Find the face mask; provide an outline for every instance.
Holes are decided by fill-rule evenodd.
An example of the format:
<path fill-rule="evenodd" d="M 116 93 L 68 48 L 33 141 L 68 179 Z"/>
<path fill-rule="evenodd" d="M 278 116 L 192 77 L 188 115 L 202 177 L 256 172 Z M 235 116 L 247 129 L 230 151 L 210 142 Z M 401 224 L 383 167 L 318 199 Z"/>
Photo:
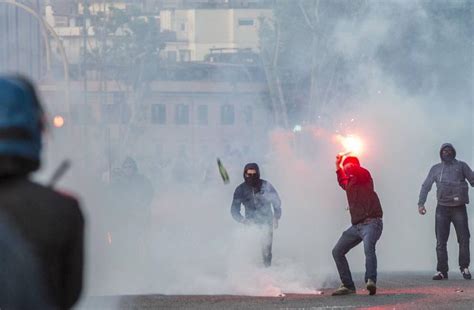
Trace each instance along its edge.
<path fill-rule="evenodd" d="M 446 153 L 442 152 L 441 157 L 443 161 L 449 162 L 453 160 L 454 158 L 454 152 L 450 151 L 452 152 Z"/>
<path fill-rule="evenodd" d="M 244 176 L 245 183 L 249 185 L 250 186 L 255 187 L 259 184 L 259 180 L 260 180 L 257 174 L 247 175 L 246 173 Z"/>

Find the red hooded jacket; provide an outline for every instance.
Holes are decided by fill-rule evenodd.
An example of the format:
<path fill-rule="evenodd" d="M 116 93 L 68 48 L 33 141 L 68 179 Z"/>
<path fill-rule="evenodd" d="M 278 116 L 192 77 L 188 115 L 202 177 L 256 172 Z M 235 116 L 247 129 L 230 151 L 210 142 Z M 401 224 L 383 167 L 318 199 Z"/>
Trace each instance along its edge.
<path fill-rule="evenodd" d="M 346 191 L 351 217 L 351 221 L 353 225 L 359 224 L 368 218 L 382 218 L 383 213 L 379 199 L 374 189 L 373 181 L 369 171 L 359 166 L 354 165 L 347 173 L 342 169 L 338 169 L 336 172 L 339 185 Z"/>

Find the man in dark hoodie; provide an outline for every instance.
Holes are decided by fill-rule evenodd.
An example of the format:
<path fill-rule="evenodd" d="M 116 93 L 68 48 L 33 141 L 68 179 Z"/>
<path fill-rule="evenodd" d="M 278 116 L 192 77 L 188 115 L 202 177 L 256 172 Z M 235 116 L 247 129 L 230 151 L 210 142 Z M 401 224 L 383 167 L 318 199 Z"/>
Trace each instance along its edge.
<path fill-rule="evenodd" d="M 29 179 L 30 174 L 39 168 L 42 143 L 41 137 L 45 118 L 33 86 L 27 79 L 15 77 L 0 77 L 0 211 L 17 232 L 37 264 L 40 282 L 44 288 L 47 302 L 54 309 L 66 309 L 72 307 L 80 297 L 83 275 L 84 219 L 76 199 L 34 182 Z"/>
<path fill-rule="evenodd" d="M 377 268 L 377 259 L 375 249 L 376 243 L 380 237 L 383 229 L 383 224 L 382 219 L 383 213 L 379 199 L 374 189 L 373 181 L 369 171 L 361 167 L 358 158 L 353 156 L 345 157 L 338 155 L 336 159 L 336 170 L 338 182 L 342 189 L 346 191 L 352 226 L 344 232 L 333 249 L 332 253 L 335 260 L 342 284 L 332 295 L 335 296 L 353 294 L 356 292 L 347 260 L 345 255 L 354 247 L 363 242 L 366 261 L 365 283 L 370 295 L 376 294 Z"/>
<path fill-rule="evenodd" d="M 427 177 L 422 185 L 419 197 L 418 206 L 418 210 L 421 215 L 426 214 L 426 209 L 424 205 L 428 194 L 432 187 L 433 183 L 436 183 L 437 189 L 437 204 L 435 222 L 435 228 L 437 243 L 436 247 L 437 257 L 437 273 L 433 276 L 433 280 L 439 280 L 448 279 L 448 264 L 447 243 L 450 231 L 450 226 L 452 221 L 456 232 L 459 245 L 459 266 L 464 279 L 471 280 L 471 275 L 469 270 L 470 258 L 470 250 L 469 248 L 470 236 L 466 206 L 469 202 L 467 181 L 474 187 L 474 173 L 466 163 L 462 161 L 456 160 L 456 151 L 452 144 L 446 143 L 441 146 L 440 152 L 441 162 L 431 168 Z"/>
<path fill-rule="evenodd" d="M 258 226 L 263 232 L 262 241 L 263 239 L 262 250 L 263 262 L 266 267 L 271 266 L 272 256 L 272 251 L 273 229 L 278 229 L 278 221 L 281 216 L 281 201 L 277 192 L 270 182 L 260 178 L 260 173 L 259 166 L 255 163 L 248 163 L 244 169 L 244 182 L 237 187 L 234 193 L 231 209 L 232 216 L 236 221 L 240 223 Z M 245 208 L 245 217 L 241 213 L 241 203 Z"/>

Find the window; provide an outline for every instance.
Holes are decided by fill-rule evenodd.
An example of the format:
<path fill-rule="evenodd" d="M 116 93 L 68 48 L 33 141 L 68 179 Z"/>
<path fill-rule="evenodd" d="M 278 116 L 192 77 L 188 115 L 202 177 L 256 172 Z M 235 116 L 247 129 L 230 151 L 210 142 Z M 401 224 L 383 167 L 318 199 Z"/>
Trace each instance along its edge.
<path fill-rule="evenodd" d="M 77 18 L 76 16 L 75 25 L 77 27 L 83 27 L 84 22 L 84 18 L 82 16 L 78 16 Z"/>
<path fill-rule="evenodd" d="M 181 62 L 190 61 L 191 55 L 191 51 L 189 50 L 179 50 L 179 57 Z"/>
<path fill-rule="evenodd" d="M 185 104 L 177 104 L 175 108 L 175 123 L 179 125 L 184 125 L 189 124 L 189 106 Z"/>
<path fill-rule="evenodd" d="M 113 103 L 116 104 L 125 104 L 126 100 L 125 94 L 122 92 L 114 92 L 113 95 Z"/>
<path fill-rule="evenodd" d="M 206 105 L 199 105 L 198 108 L 197 112 L 197 116 L 198 124 L 201 125 L 208 125 L 208 106 Z"/>
<path fill-rule="evenodd" d="M 71 107 L 71 118 L 74 123 L 81 125 L 89 124 L 93 123 L 93 118 L 91 106 L 87 104 L 72 104 Z"/>
<path fill-rule="evenodd" d="M 171 62 L 176 62 L 177 60 L 177 51 L 167 51 L 167 60 Z"/>
<path fill-rule="evenodd" d="M 67 17 L 65 16 L 59 16 L 55 15 L 54 18 L 56 28 L 57 27 L 68 27 L 69 25 L 69 21 Z"/>
<path fill-rule="evenodd" d="M 181 23 L 180 25 L 180 29 L 181 31 L 185 31 L 186 29 L 186 24 L 185 23 Z"/>
<path fill-rule="evenodd" d="M 225 104 L 221 106 L 221 124 L 224 125 L 230 125 L 234 124 L 235 118 L 234 106 L 229 104 Z"/>
<path fill-rule="evenodd" d="M 166 122 L 166 105 L 164 104 L 152 104 L 151 107 L 151 119 L 152 123 L 157 124 L 165 124 Z"/>
<path fill-rule="evenodd" d="M 253 111 L 252 106 L 245 106 L 244 110 L 243 111 L 243 118 L 246 125 L 252 125 L 253 121 Z"/>
<path fill-rule="evenodd" d="M 123 124 L 128 123 L 131 117 L 131 112 L 129 106 L 125 104 L 101 104 L 101 115 L 102 121 L 106 123 L 117 124 Z"/>
<path fill-rule="evenodd" d="M 106 104 L 107 100 L 108 99 L 104 98 L 103 94 L 95 92 L 87 92 L 87 102 L 92 105 L 94 106 L 95 105 Z M 103 107 L 102 110 L 103 112 Z"/>
<path fill-rule="evenodd" d="M 254 25 L 254 21 L 255 20 L 246 18 L 244 19 L 239 19 L 238 21 L 238 25 L 241 26 L 252 26 Z"/>

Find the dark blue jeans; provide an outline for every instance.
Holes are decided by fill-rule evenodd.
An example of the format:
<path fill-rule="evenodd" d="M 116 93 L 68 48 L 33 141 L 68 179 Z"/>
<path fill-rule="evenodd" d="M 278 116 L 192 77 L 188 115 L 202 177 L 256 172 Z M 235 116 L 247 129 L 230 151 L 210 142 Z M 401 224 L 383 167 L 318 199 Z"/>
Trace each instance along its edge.
<path fill-rule="evenodd" d="M 366 283 L 369 278 L 375 282 L 377 281 L 377 260 L 375 248 L 376 243 L 379 239 L 382 233 L 383 227 L 382 219 L 378 218 L 379 219 L 369 219 L 357 225 L 353 225 L 343 233 L 334 248 L 332 252 L 339 274 L 341 280 L 344 285 L 349 288 L 355 288 L 355 287 L 347 260 L 345 255 L 353 248 L 363 241 L 364 246 L 364 251 L 366 259 L 365 268 L 366 266 L 365 281 Z"/>
<path fill-rule="evenodd" d="M 265 267 L 270 267 L 272 262 L 272 253 L 273 231 L 273 226 L 271 225 L 264 225 L 261 227 L 263 231 L 262 242 L 262 254 L 263 262 Z"/>
<path fill-rule="evenodd" d="M 453 223 L 456 233 L 459 246 L 459 265 L 461 269 L 469 267 L 470 261 L 470 252 L 469 245 L 470 235 L 466 206 L 464 205 L 456 207 L 449 207 L 438 205 L 436 209 L 436 216 L 435 227 L 437 242 L 436 250 L 437 254 L 437 270 L 444 273 L 448 273 L 448 262 L 447 243 L 449 236 L 451 223 Z"/>
<path fill-rule="evenodd" d="M 255 222 L 251 224 L 254 225 L 260 230 L 259 233 L 261 233 L 260 240 L 261 249 L 264 267 L 270 267 L 272 262 L 272 254 L 273 232 L 273 222 L 264 223 L 264 222 L 261 223 Z"/>

